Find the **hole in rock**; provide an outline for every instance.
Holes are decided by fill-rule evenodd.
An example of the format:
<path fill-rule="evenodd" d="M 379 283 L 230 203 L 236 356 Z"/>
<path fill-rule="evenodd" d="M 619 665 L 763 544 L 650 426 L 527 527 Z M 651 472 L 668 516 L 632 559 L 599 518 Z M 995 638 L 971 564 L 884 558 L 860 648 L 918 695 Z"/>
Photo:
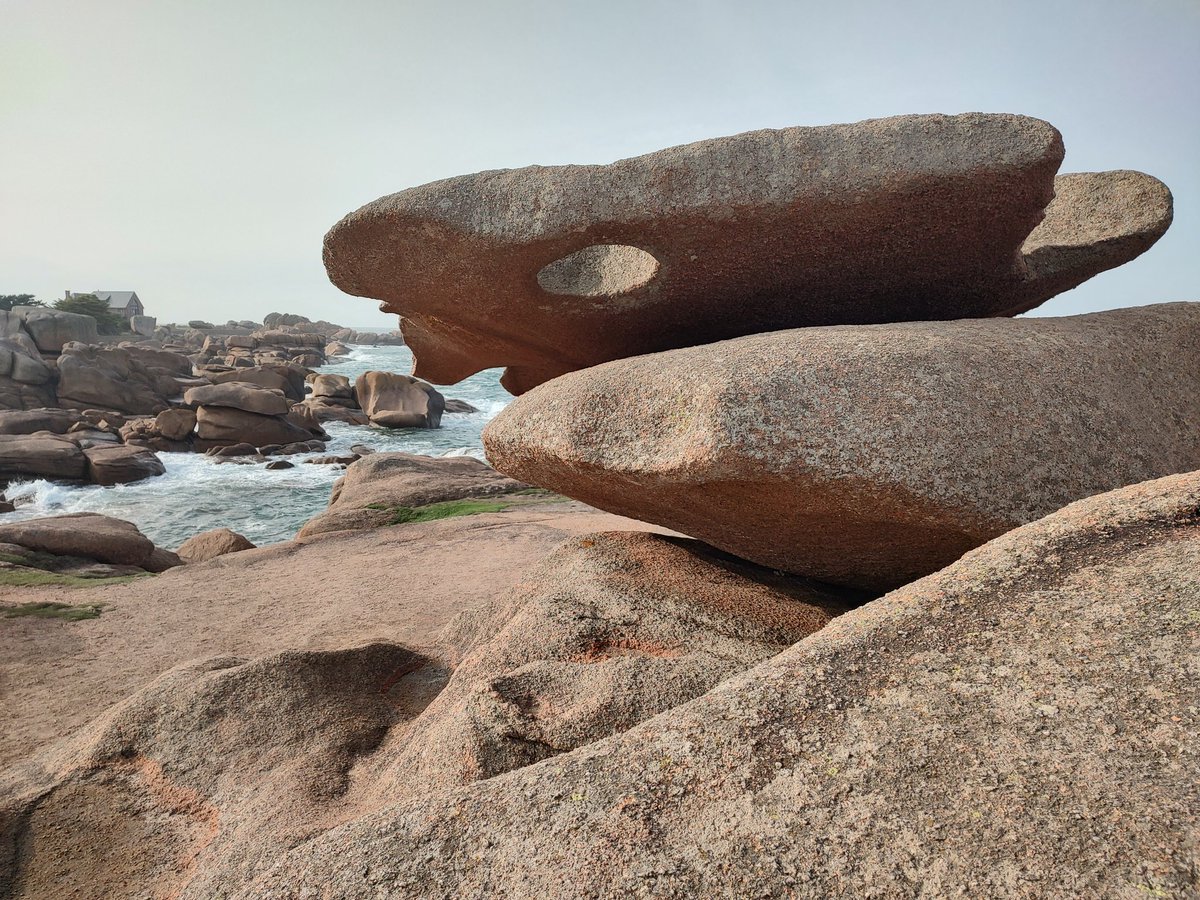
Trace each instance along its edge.
<path fill-rule="evenodd" d="M 540 286 L 549 293 L 585 297 L 612 296 L 631 292 L 649 283 L 655 276 L 660 268 L 658 260 L 650 253 L 634 246 L 618 244 L 597 244 L 582 249 L 550 263 L 540 270 L 537 277 Z"/>

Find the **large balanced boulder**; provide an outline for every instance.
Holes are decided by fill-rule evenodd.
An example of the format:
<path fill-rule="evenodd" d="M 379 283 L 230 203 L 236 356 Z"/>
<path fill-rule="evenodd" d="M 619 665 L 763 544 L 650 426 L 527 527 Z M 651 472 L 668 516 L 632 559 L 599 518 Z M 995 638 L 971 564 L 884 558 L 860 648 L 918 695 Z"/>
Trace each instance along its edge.
<path fill-rule="evenodd" d="M 232 371 L 211 374 L 211 381 L 216 384 L 235 382 L 257 385 L 268 389 L 281 390 L 288 399 L 301 402 L 305 396 L 305 378 L 307 370 L 298 366 L 281 364 L 249 367 Z"/>
<path fill-rule="evenodd" d="M 333 488 L 327 510 L 305 524 L 297 536 L 302 538 L 328 532 L 367 529 L 381 526 L 393 520 L 398 509 L 411 509 L 449 501 L 492 498 L 524 489 L 526 485 L 497 472 L 485 463 L 472 457 L 431 457 L 401 453 L 372 453 L 355 461 Z"/>
<path fill-rule="evenodd" d="M 25 476 L 32 476 L 56 479 L 84 480 L 87 476 L 87 458 L 75 442 L 64 436 L 44 432 L 35 434 L 0 435 L 0 481 Z"/>
<path fill-rule="evenodd" d="M 555 376 L 608 360 L 791 327 L 991 316 L 1028 308 L 1138 254 L 1166 230 L 1171 220 L 1171 194 L 1159 181 L 1137 173 L 1073 176 L 1038 233 L 1064 152 L 1060 134 L 1046 122 L 1018 115 L 901 116 L 846 125 L 751 132 L 660 151 L 604 166 L 561 166 L 489 171 L 436 182 L 382 198 L 345 217 L 325 237 L 324 260 L 332 282 L 347 293 L 381 299 L 385 309 L 398 313 L 420 377 L 445 385 L 492 366 L 508 366 L 503 385 L 518 394 Z M 1028 238 L 1037 251 L 1066 244 L 1048 269 L 1027 263 L 1022 247 Z"/>
<path fill-rule="evenodd" d="M 483 432 L 488 458 L 499 471 L 617 513 L 675 529 L 756 562 L 829 582 L 871 588 L 894 587 L 941 568 L 975 546 L 1076 499 L 1138 481 L 1200 467 L 1200 303 L 1177 303 L 1060 318 L 996 319 L 790 330 L 610 363 L 554 380 L 510 404 Z"/>
<path fill-rule="evenodd" d="M 87 459 L 87 475 L 93 483 L 101 485 L 111 485 L 129 483 L 164 474 L 166 468 L 152 449 L 138 446 L 117 444 L 113 446 L 97 446 L 88 448 L 83 451 Z"/>
<path fill-rule="evenodd" d="M 1200 684 L 1196 646 L 1200 597 L 1200 472 L 1093 497 L 998 539 L 939 573 L 837 618 L 815 634 L 700 697 L 621 734 L 499 777 L 386 806 L 301 843 L 239 894 L 249 900 L 294 896 L 578 898 L 655 897 L 1189 897 L 1200 865 L 1196 814 L 1200 806 Z"/>
<path fill-rule="evenodd" d="M 224 406 L 202 406 L 197 411 L 197 437 L 203 441 L 228 444 L 246 443 L 259 447 L 275 444 L 280 445 L 310 440 L 314 437 L 310 431 L 293 423 L 283 416 L 264 415 Z"/>
<path fill-rule="evenodd" d="M 81 557 L 118 565 L 136 566 L 153 572 L 179 563 L 175 555 L 159 549 L 130 522 L 92 513 L 76 513 L 21 521 L 0 525 L 0 542 L 15 544 L 29 549 L 61 556 Z"/>
<path fill-rule="evenodd" d="M 286 415 L 290 406 L 282 390 L 276 390 L 265 388 L 252 384 L 230 382 L 190 388 L 184 395 L 184 402 L 190 406 L 225 407 L 268 416 Z"/>
<path fill-rule="evenodd" d="M 359 405 L 372 424 L 397 428 L 438 428 L 445 405 L 444 397 L 430 385 L 416 378 L 396 373 L 372 371 L 361 375 L 355 380 L 354 393 Z"/>
<path fill-rule="evenodd" d="M 187 563 L 203 562 L 223 555 L 249 549 L 255 549 L 256 545 L 242 535 L 227 528 L 218 528 L 195 535 L 182 543 L 176 552 Z"/>

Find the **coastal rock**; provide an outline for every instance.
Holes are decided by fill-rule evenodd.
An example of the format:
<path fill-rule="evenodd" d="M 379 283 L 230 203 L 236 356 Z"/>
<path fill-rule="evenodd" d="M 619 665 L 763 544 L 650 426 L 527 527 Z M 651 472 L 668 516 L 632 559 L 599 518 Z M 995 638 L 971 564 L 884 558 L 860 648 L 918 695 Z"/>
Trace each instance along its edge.
<path fill-rule="evenodd" d="M 836 618 L 820 631 L 700 697 L 614 737 L 500 777 L 386 806 L 298 845 L 242 893 L 249 900 L 288 896 L 496 897 L 848 897 L 969 896 L 974 898 L 1135 896 L 1146 891 L 1178 897 L 1191 894 L 1200 860 L 1196 844 L 1200 683 L 1195 676 L 1195 611 L 1200 601 L 1200 472 L 1096 496 L 995 540 L 945 570 Z"/>
<path fill-rule="evenodd" d="M 348 356 L 351 351 L 350 347 L 340 341 L 333 341 L 324 347 L 324 355 L 329 358 L 336 357 L 341 357 Z"/>
<path fill-rule="evenodd" d="M 12 340 L 0 340 L 0 376 L 21 384 L 34 385 L 43 385 L 52 379 L 54 370 L 44 362 L 36 352 L 30 352 L 28 348 Z"/>
<path fill-rule="evenodd" d="M 264 388 L 282 391 L 287 398 L 297 402 L 305 399 L 305 384 L 306 370 L 296 366 L 283 364 L 258 366 L 222 373 L 211 374 L 211 381 L 215 384 L 238 382 L 257 385 Z"/>
<path fill-rule="evenodd" d="M 355 381 L 354 392 L 360 407 L 374 425 L 398 428 L 438 428 L 444 408 L 444 397 L 431 386 L 418 379 L 395 373 L 372 371 L 359 376 Z"/>
<path fill-rule="evenodd" d="M 378 764 L 397 777 L 388 795 L 424 793 L 490 778 L 603 739 L 704 694 L 725 679 L 766 660 L 823 627 L 852 603 L 866 599 L 733 560 L 693 541 L 643 533 L 615 532 L 574 537 L 526 576 L 519 587 L 481 611 L 458 618 L 441 637 L 458 661 L 448 685 L 413 726 L 401 749 Z"/>
<path fill-rule="evenodd" d="M 400 453 L 372 453 L 354 462 L 333 488 L 328 509 L 304 525 L 296 537 L 304 538 L 327 532 L 373 528 L 388 523 L 397 508 L 413 508 L 446 501 L 489 498 L 524 489 L 525 485 L 497 472 L 485 463 L 471 457 L 430 457 Z"/>
<path fill-rule="evenodd" d="M 466 414 L 473 413 L 477 413 L 481 410 L 469 403 L 460 399 L 450 398 L 445 399 L 445 413 L 462 413 Z"/>
<path fill-rule="evenodd" d="M 1090 247 L 1056 259 L 1053 274 L 1029 270 L 1022 249 L 1052 200 L 1063 148 L 1059 133 L 1047 123 L 1020 115 L 900 116 L 845 125 L 758 131 L 676 147 L 606 165 L 537 167 L 483 172 L 428 184 L 382 198 L 345 217 L 325 237 L 324 259 L 331 281 L 345 292 L 384 300 L 384 309 L 398 313 L 420 377 L 445 385 L 492 366 L 508 366 L 502 384 L 517 395 L 557 375 L 606 361 L 757 333 L 805 326 L 982 317 L 1030 307 L 1102 270 L 1126 262 L 1164 232 L 1170 221 L 1170 192 L 1151 177 L 1139 175 L 1136 190 L 1116 189 L 1109 176 L 1070 176 L 1104 182 L 1096 194 L 1123 206 L 1089 222 L 1097 205 L 1068 182 L 1043 238 L 1035 238 L 1035 249 L 1062 242 L 1057 223 L 1069 223 L 1067 243 Z"/>
<path fill-rule="evenodd" d="M 43 431 L 55 434 L 64 434 L 72 427 L 84 421 L 83 415 L 77 411 L 54 408 L 41 408 L 28 410 L 0 410 L 0 435 L 25 435 Z"/>
<path fill-rule="evenodd" d="M 1081 497 L 1166 474 L 1200 468 L 1200 303 L 1175 303 L 1061 318 L 995 319 L 798 329 L 615 362 L 565 376 L 510 404 L 483 432 L 488 457 L 499 470 L 601 508 L 680 531 L 758 563 L 834 583 L 874 589 L 898 586 L 943 567 L 977 545 Z"/>
<path fill-rule="evenodd" d="M 366 414 L 356 407 L 349 407 L 341 405 L 331 405 L 321 400 L 313 400 L 309 399 L 293 407 L 293 412 L 300 407 L 306 408 L 317 422 L 338 421 L 353 425 L 370 425 L 370 419 Z"/>
<path fill-rule="evenodd" d="M 197 437 L 206 441 L 233 444 L 245 442 L 257 447 L 272 444 L 286 444 L 299 441 L 309 441 L 313 434 L 280 416 L 269 416 L 223 406 L 201 406 L 197 412 Z"/>
<path fill-rule="evenodd" d="M 68 345 L 58 359 L 59 383 L 57 389 L 60 406 L 74 408 L 100 407 L 133 414 L 153 415 L 169 406 L 168 400 L 178 392 L 173 379 L 152 373 L 126 349 L 109 349 L 77 345 Z"/>
<path fill-rule="evenodd" d="M 22 308 L 21 317 L 24 328 L 42 352 L 56 354 L 61 353 L 64 345 L 71 342 L 79 342 L 85 344 L 96 344 L 99 339 L 97 331 L 96 320 L 90 316 L 50 309 Z"/>
<path fill-rule="evenodd" d="M 257 546 L 243 536 L 227 528 L 218 528 L 199 534 L 182 543 L 176 552 L 186 562 L 191 563 L 202 562 L 227 554 L 255 548 Z"/>
<path fill-rule="evenodd" d="M 143 567 L 150 562 L 156 548 L 132 523 L 102 515 L 90 513 L 80 513 L 26 520 L 0 525 L 0 542 L 16 544 L 34 550 L 62 556 L 82 557 L 119 565 Z"/>
<path fill-rule="evenodd" d="M 0 479 L 10 479 L 21 476 L 32 476 L 55 479 L 84 480 L 87 470 L 87 460 L 82 450 L 67 437 L 45 433 L 28 435 L 0 435 Z"/>
<path fill-rule="evenodd" d="M 166 440 L 181 441 L 187 439 L 192 433 L 196 424 L 196 414 L 194 410 L 181 408 L 172 408 L 159 413 L 154 420 L 154 427 Z"/>
<path fill-rule="evenodd" d="M 127 351 L 131 357 L 142 363 L 150 372 L 167 376 L 189 378 L 193 370 L 191 361 L 185 355 L 158 347 L 139 344 L 124 344 L 120 346 Z"/>
<path fill-rule="evenodd" d="M 323 440 L 328 440 L 328 435 L 321 426 L 319 418 L 315 415 L 311 406 L 305 403 L 299 403 L 291 406 L 288 411 L 286 418 L 292 424 L 305 430 L 309 436 L 316 436 Z"/>
<path fill-rule="evenodd" d="M 268 416 L 278 416 L 287 415 L 289 404 L 282 391 L 263 388 L 256 385 L 237 383 L 224 383 L 192 388 L 184 394 L 184 402 L 190 406 L 223 407 Z"/>
<path fill-rule="evenodd" d="M 87 475 L 94 484 L 107 485 L 129 483 L 164 474 L 165 467 L 153 450 L 144 447 L 120 445 L 112 446 L 94 446 L 83 451 L 87 461 Z"/>
<path fill-rule="evenodd" d="M 347 376 L 335 374 L 320 374 L 313 377 L 310 383 L 312 388 L 311 399 L 334 399 L 355 400 L 354 387 Z"/>

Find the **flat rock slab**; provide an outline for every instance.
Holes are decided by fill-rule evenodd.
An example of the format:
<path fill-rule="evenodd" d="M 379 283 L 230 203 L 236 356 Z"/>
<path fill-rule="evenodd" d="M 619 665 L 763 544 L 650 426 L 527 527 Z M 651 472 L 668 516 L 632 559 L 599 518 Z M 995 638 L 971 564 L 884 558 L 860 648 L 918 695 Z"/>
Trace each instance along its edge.
<path fill-rule="evenodd" d="M 1091 498 L 994 541 L 946 570 L 833 620 L 817 633 L 701 697 L 616 736 L 498 778 L 404 802 L 366 815 L 297 846 L 240 896 L 255 900 L 288 896 L 356 897 L 659 898 L 726 897 L 1188 897 L 1195 893 L 1200 799 L 1200 694 L 1197 609 L 1200 603 L 1200 472 Z"/>
<path fill-rule="evenodd" d="M 1022 249 L 1054 196 L 1063 147 L 1059 133 L 1046 122 L 1019 115 L 903 116 L 827 127 L 759 131 L 672 148 L 606 165 L 542 167 L 484 172 L 428 184 L 382 198 L 347 216 L 326 235 L 324 258 L 331 281 L 347 293 L 381 299 L 385 309 L 398 313 L 420 377 L 446 385 L 487 367 L 508 366 L 503 385 L 516 394 L 563 373 L 613 359 L 800 326 L 993 316 L 1028 308 L 1098 272 L 1130 260 L 1156 239 L 1170 223 L 1170 193 L 1156 179 L 1133 173 L 1119 186 L 1105 173 L 1093 189 L 1067 190 L 1036 247 L 1083 241 L 1089 252 L 1042 255 L 1049 269 L 1029 270 Z"/>
<path fill-rule="evenodd" d="M 87 460 L 78 445 L 67 437 L 46 432 L 33 434 L 0 435 L 0 477 L 32 476 L 78 480 L 85 479 L 87 472 Z"/>
<path fill-rule="evenodd" d="M 275 390 L 248 383 L 229 382 L 191 388 L 184 395 L 184 402 L 190 406 L 224 407 L 267 416 L 286 415 L 290 406 L 282 389 Z"/>
<path fill-rule="evenodd" d="M 164 474 L 165 466 L 153 450 L 133 445 L 117 445 L 91 447 L 83 451 L 87 459 L 88 476 L 93 483 L 106 486 L 134 482 Z"/>
<path fill-rule="evenodd" d="M 305 524 L 298 533 L 297 538 L 306 538 L 329 532 L 376 528 L 389 522 L 398 508 L 414 508 L 447 501 L 494 498 L 520 490 L 528 486 L 496 471 L 484 462 L 471 457 L 430 457 L 401 453 L 371 453 L 353 463 L 333 488 L 328 509 Z"/>
<path fill-rule="evenodd" d="M 1200 303 L 1175 303 L 1061 318 L 993 319 L 796 329 L 609 363 L 557 379 L 514 401 L 483 431 L 488 458 L 499 471 L 607 510 L 677 530 L 755 562 L 833 583 L 876 589 L 898 586 L 944 567 L 973 547 L 1084 496 L 1200 466 Z"/>

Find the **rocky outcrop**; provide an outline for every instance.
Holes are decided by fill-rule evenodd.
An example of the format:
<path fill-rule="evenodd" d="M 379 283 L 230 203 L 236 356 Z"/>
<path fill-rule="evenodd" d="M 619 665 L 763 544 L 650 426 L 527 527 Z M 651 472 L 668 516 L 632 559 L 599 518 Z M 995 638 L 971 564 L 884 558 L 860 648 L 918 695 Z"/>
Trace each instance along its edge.
<path fill-rule="evenodd" d="M 398 453 L 371 453 L 353 463 L 332 490 L 329 509 L 304 525 L 296 537 L 305 538 L 324 533 L 380 527 L 395 519 L 397 510 L 418 508 L 448 501 L 493 498 L 522 490 L 527 486 L 497 472 L 485 463 L 470 457 L 431 457 Z"/>
<path fill-rule="evenodd" d="M 243 536 L 227 528 L 218 528 L 197 535 L 185 541 L 176 552 L 185 562 L 191 563 L 202 562 L 224 555 L 250 549 L 255 549 L 256 545 Z"/>
<path fill-rule="evenodd" d="M 58 359 L 59 380 L 57 390 L 60 405 L 69 408 L 94 408 L 110 409 L 125 413 L 151 415 L 168 408 L 170 399 L 178 395 L 179 386 L 170 375 L 154 373 L 126 348 L 106 349 L 93 346 L 67 345 Z"/>
<path fill-rule="evenodd" d="M 395 373 L 372 371 L 359 376 L 355 381 L 354 392 L 358 404 L 372 424 L 396 428 L 438 428 L 445 405 L 443 396 L 430 385 L 418 379 Z"/>
<path fill-rule="evenodd" d="M 259 447 L 275 444 L 287 444 L 301 441 L 306 442 L 314 438 L 311 432 L 291 422 L 284 416 L 263 415 L 226 406 L 201 406 L 197 411 L 197 448 L 202 450 L 214 445 L 246 443 Z"/>
<path fill-rule="evenodd" d="M 142 447 L 116 444 L 112 446 L 96 446 L 83 450 L 87 463 L 87 476 L 93 483 L 101 485 L 111 485 L 129 483 L 164 474 L 165 467 L 153 450 Z"/>
<path fill-rule="evenodd" d="M 28 435 L 0 435 L 0 482 L 28 476 L 56 479 L 83 480 L 87 475 L 87 459 L 77 443 L 67 437 L 48 433 L 40 433 Z"/>
<path fill-rule="evenodd" d="M 257 385 L 264 388 L 282 391 L 287 398 L 294 401 L 302 401 L 305 397 L 305 384 L 306 370 L 300 367 L 291 365 L 265 365 L 209 375 L 214 384 L 237 382 Z"/>
<path fill-rule="evenodd" d="M 25 435 L 43 431 L 55 434 L 65 434 L 74 426 L 86 421 L 79 411 L 54 408 L 41 408 L 26 410 L 0 410 L 0 435 Z"/>
<path fill-rule="evenodd" d="M 1084 496 L 1170 473 L 1200 468 L 1200 303 L 1158 305 L 1063 318 L 998 319 L 792 330 L 607 364 L 559 378 L 511 404 L 483 432 L 488 457 L 499 470 L 607 510 L 666 526 L 765 565 L 831 582 L 870 588 L 894 587 L 941 568 L 978 544 Z"/>
<path fill-rule="evenodd" d="M 196 422 L 196 412 L 190 409 L 182 408 L 173 408 L 159 413 L 154 420 L 154 428 L 165 438 L 169 440 L 180 441 L 188 439 L 193 433 Z"/>
<path fill-rule="evenodd" d="M 381 299 L 385 309 L 398 313 L 420 377 L 447 385 L 490 366 L 508 366 L 502 383 L 517 394 L 553 377 L 609 360 L 801 326 L 994 316 L 1029 308 L 1099 272 L 1132 259 L 1165 231 L 1171 220 L 1171 195 L 1161 183 L 1137 172 L 1071 176 L 1052 205 L 1063 148 L 1059 133 L 1046 122 L 1019 116 L 974 114 L 908 116 L 843 125 L 753 132 L 669 149 L 603 166 L 563 166 L 491 171 L 439 181 L 379 199 L 342 219 L 325 238 L 324 262 L 332 282 L 347 293 Z"/>
<path fill-rule="evenodd" d="M 290 405 L 282 390 L 271 390 L 254 385 L 230 382 L 199 387 L 188 390 L 184 396 L 184 403 L 193 407 L 222 407 L 267 416 L 286 416 Z"/>
<path fill-rule="evenodd" d="M 643 533 L 617 532 L 575 537 L 527 575 L 517 589 L 481 611 L 454 621 L 442 637 L 458 662 L 445 689 L 414 724 L 401 750 L 378 763 L 396 779 L 388 793 L 424 793 L 490 778 L 603 739 L 689 701 L 813 633 L 863 597 L 770 572 L 714 552 L 697 542 Z"/>
<path fill-rule="evenodd" d="M 95 344 L 99 341 L 96 320 L 90 316 L 51 309 L 28 307 L 20 307 L 18 312 L 25 330 L 33 340 L 41 352 L 51 354 L 60 354 L 65 344 L 76 342 L 86 344 Z"/>
<path fill-rule="evenodd" d="M 175 554 L 160 550 L 131 523 L 98 514 L 78 513 L 0 524 L 0 542 L 18 545 L 28 549 L 60 556 L 80 557 L 117 565 L 131 566 L 154 572 L 162 571 L 180 563 Z"/>
<path fill-rule="evenodd" d="M 944 571 L 839 617 L 819 632 L 699 698 L 606 740 L 495 779 L 380 809 L 295 848 L 244 893 L 249 899 L 291 895 L 426 897 L 804 896 L 1059 896 L 1188 895 L 1197 865 L 1194 812 L 1200 805 L 1196 753 L 1200 686 L 1194 676 L 1195 609 L 1200 601 L 1200 472 L 1091 498 L 994 541 Z"/>

